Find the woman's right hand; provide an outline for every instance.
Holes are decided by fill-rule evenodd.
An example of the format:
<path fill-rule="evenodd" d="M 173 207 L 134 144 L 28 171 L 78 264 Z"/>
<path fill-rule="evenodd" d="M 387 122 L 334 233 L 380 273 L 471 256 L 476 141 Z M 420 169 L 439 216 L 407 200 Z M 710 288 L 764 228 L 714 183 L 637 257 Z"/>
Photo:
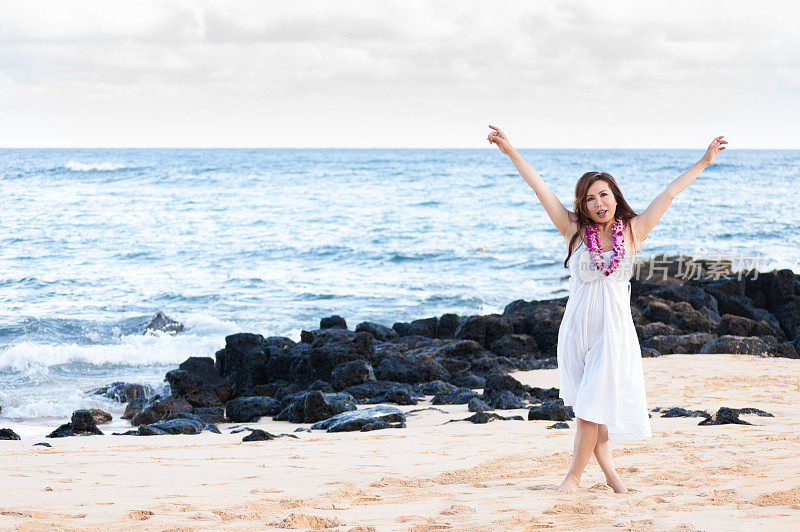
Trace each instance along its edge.
<path fill-rule="evenodd" d="M 494 130 L 488 134 L 488 139 L 490 143 L 495 143 L 501 151 L 503 153 L 507 155 L 510 153 L 513 148 L 504 133 L 498 128 L 489 124 L 490 128 Z"/>

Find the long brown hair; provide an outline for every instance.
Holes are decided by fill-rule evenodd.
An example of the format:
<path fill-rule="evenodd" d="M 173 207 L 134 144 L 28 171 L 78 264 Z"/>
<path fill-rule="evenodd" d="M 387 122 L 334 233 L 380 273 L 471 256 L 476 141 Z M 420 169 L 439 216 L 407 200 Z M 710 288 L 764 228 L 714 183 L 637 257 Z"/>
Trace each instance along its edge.
<path fill-rule="evenodd" d="M 587 226 L 595 223 L 588 211 L 585 200 L 589 189 L 595 182 L 601 180 L 606 182 L 610 188 L 617 204 L 615 215 L 615 219 L 624 219 L 629 226 L 629 220 L 638 214 L 629 206 L 616 181 L 611 175 L 605 172 L 591 171 L 582 175 L 576 184 L 575 191 L 574 211 L 570 213 L 570 218 L 574 221 L 577 216 L 578 231 L 571 237 L 568 247 L 568 254 L 563 267 L 568 268 L 568 262 L 573 252 L 573 247 L 576 240 L 582 238 Z"/>

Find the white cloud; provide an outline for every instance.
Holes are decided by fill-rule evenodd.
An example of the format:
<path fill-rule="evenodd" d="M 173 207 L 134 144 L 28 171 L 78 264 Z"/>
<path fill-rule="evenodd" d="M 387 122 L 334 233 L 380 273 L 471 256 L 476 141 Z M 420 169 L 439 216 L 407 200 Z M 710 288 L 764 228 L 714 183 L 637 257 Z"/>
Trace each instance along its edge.
<path fill-rule="evenodd" d="M 800 48 L 793 21 L 799 9 L 789 2 L 773 2 L 757 11 L 751 4 L 678 2 L 386 2 L 382 1 L 298 2 L 186 1 L 168 2 L 0 2 L 0 112 L 17 125 L 0 133 L 0 145 L 30 145 L 481 146 L 487 120 L 499 122 L 515 133 L 515 142 L 524 146 L 696 146 L 712 136 L 723 133 L 747 146 L 800 147 L 793 123 L 798 119 L 799 65 L 793 52 Z"/>

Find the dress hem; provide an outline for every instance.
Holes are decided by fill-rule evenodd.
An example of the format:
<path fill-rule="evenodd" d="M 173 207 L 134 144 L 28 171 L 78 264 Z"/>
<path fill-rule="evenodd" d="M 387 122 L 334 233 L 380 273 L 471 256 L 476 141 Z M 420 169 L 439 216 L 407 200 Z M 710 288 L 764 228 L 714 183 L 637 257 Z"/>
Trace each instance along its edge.
<path fill-rule="evenodd" d="M 630 441 L 648 439 L 653 437 L 651 429 L 640 432 L 624 432 L 614 431 L 609 427 L 608 431 L 609 435 L 609 441 L 613 443 L 618 443 Z M 591 415 L 582 415 L 574 411 L 574 407 L 574 403 L 568 403 L 567 400 L 562 398 L 564 402 L 565 406 L 572 406 L 576 418 L 578 418 L 590 422 L 610 426 L 607 421 L 600 419 L 601 416 Z"/>

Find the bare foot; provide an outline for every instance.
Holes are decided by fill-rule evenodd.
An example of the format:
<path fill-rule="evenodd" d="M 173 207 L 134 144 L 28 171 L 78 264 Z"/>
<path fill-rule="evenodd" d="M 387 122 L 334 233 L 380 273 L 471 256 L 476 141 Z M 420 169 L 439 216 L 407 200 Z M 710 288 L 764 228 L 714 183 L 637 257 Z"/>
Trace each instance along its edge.
<path fill-rule="evenodd" d="M 606 477 L 607 483 L 613 489 L 615 493 L 622 494 L 628 493 L 628 491 L 623 484 L 619 477 L 610 478 Z"/>
<path fill-rule="evenodd" d="M 568 473 L 565 479 L 557 489 L 558 492 L 567 493 L 573 493 L 577 491 L 579 484 L 580 479 L 574 475 Z"/>

